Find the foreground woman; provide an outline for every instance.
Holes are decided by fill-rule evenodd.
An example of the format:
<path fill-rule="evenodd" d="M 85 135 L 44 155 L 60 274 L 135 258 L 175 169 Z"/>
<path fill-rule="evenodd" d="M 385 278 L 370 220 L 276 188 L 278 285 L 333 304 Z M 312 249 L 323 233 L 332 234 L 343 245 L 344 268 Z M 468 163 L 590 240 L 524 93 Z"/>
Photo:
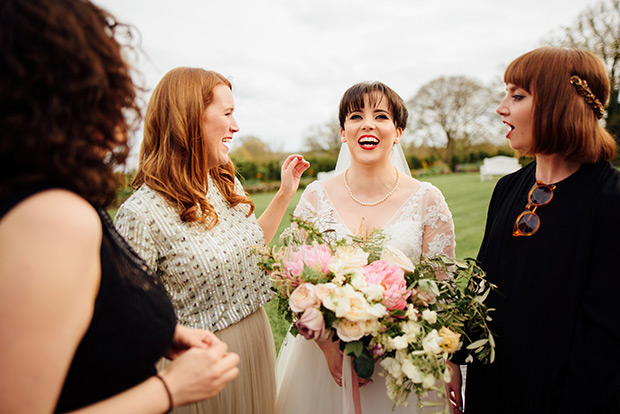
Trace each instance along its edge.
<path fill-rule="evenodd" d="M 162 413 L 176 406 L 211 397 L 238 375 L 238 357 L 210 332 L 178 327 L 171 303 L 158 279 L 115 231 L 105 209 L 115 198 L 114 168 L 123 163 L 128 153 L 127 143 L 130 126 L 123 115 L 127 113 L 139 119 L 134 86 L 117 37 L 120 26 L 112 16 L 85 0 L 3 0 L 0 4 L 0 107 L 0 352 L 0 413 L 44 413 L 73 411 L 104 413 Z M 164 355 L 174 360 L 169 366 L 157 374 L 154 364 Z"/>

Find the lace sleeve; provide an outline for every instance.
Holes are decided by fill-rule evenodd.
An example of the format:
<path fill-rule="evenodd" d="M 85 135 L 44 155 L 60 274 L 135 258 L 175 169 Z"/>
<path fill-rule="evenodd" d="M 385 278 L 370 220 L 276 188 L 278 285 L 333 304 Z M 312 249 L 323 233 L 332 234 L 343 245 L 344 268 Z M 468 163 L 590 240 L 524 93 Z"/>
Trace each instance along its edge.
<path fill-rule="evenodd" d="M 444 254 L 453 257 L 455 253 L 455 234 L 452 216 L 447 204 L 442 194 L 437 188 L 433 187 L 432 190 L 427 192 L 424 201 L 424 210 L 423 223 L 424 227 L 422 245 L 422 252 L 427 255 L 432 256 L 440 254 Z"/>
<path fill-rule="evenodd" d="M 299 217 L 305 220 L 314 221 L 317 216 L 317 196 L 315 187 L 313 182 L 305 189 L 295 209 L 293 214 L 295 217 Z"/>
<path fill-rule="evenodd" d="M 121 205 L 115 217 L 114 222 L 116 228 L 119 234 L 124 237 L 127 242 L 134 250 L 147 264 L 153 271 L 157 270 L 157 263 L 158 255 L 154 240 L 152 236 L 149 228 L 141 214 L 133 209 L 125 205 Z"/>

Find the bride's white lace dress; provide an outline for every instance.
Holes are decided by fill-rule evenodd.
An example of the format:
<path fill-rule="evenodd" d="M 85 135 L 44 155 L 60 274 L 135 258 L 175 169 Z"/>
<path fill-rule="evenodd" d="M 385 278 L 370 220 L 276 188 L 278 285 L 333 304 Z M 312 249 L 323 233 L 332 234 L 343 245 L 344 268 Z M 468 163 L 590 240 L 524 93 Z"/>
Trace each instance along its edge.
<path fill-rule="evenodd" d="M 277 365 L 278 387 L 277 412 L 281 414 L 343 414 L 344 389 L 337 385 L 330 374 L 324 355 L 314 341 L 307 340 L 302 336 L 293 337 L 289 334 L 285 339 L 280 352 Z M 418 257 L 422 254 L 429 255 L 443 254 L 454 255 L 454 228 L 451 214 L 441 192 L 429 183 L 421 182 L 404 203 L 389 220 L 383 229 L 390 238 L 389 243 L 411 257 Z M 306 188 L 293 215 L 314 221 L 321 230 L 335 229 L 338 239 L 353 234 L 355 229 L 348 229 L 329 197 L 321 181 L 315 181 Z M 360 397 L 363 414 L 392 413 L 392 404 L 386 393 L 384 377 L 377 375 L 381 368 L 377 364 L 372 383 L 360 388 Z M 395 413 L 418 413 L 417 402 L 414 392 L 409 399 L 409 406 L 396 408 Z"/>

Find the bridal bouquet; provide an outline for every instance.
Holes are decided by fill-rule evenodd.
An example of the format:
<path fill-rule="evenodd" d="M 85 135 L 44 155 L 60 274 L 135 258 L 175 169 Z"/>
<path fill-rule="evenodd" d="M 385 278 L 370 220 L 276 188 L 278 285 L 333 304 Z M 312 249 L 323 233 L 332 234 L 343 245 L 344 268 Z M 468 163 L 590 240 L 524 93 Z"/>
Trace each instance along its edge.
<path fill-rule="evenodd" d="M 277 307 L 293 325 L 290 332 L 315 340 L 340 340 L 346 354 L 352 356 L 354 369 L 360 378 L 371 379 L 377 360 L 386 378 L 387 394 L 397 406 L 406 406 L 408 395 L 414 390 L 419 397 L 431 389 L 445 395 L 444 381 L 450 382 L 451 371 L 446 363 L 458 349 L 467 353 L 467 360 L 477 359 L 484 362 L 492 362 L 494 358 L 494 340 L 486 322 L 491 319 L 484 301 L 494 286 L 485 280 L 485 274 L 472 259 L 460 260 L 442 256 L 412 260 L 388 244 L 384 233 L 378 229 L 366 237 L 336 240 L 331 232 L 321 232 L 310 223 L 293 217 L 294 224 L 283 233 L 283 247 L 259 250 L 259 266 L 271 276 Z"/>

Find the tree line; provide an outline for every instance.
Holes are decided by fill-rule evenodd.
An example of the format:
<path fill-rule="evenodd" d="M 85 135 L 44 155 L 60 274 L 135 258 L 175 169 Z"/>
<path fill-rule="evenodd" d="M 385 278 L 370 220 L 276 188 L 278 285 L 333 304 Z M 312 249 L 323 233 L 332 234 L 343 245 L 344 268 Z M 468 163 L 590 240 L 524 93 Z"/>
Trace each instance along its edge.
<path fill-rule="evenodd" d="M 503 83 L 498 79 L 488 84 L 467 76 L 441 76 L 421 86 L 415 95 L 406 102 L 410 114 L 407 144 L 404 148 L 413 170 L 419 165 L 443 161 L 453 172 L 460 165 L 476 158 L 479 153 L 494 155 L 500 154 L 511 155 L 512 152 L 503 139 L 506 130 L 498 120 L 495 110 L 504 93 Z M 610 101 L 603 120 L 607 128 L 620 144 L 620 104 L 619 99 L 620 77 L 620 0 L 603 0 L 579 13 L 572 23 L 558 28 L 541 41 L 541 45 L 587 49 L 599 56 L 606 65 L 611 81 Z M 338 121 L 333 118 L 326 122 L 314 125 L 307 130 L 304 136 L 304 148 L 313 159 L 313 177 L 320 170 L 333 168 L 341 144 Z M 257 137 L 241 137 L 242 143 L 232 154 L 245 177 L 270 177 L 275 174 L 279 177 L 279 166 L 268 164 L 273 161 L 274 152 Z"/>

